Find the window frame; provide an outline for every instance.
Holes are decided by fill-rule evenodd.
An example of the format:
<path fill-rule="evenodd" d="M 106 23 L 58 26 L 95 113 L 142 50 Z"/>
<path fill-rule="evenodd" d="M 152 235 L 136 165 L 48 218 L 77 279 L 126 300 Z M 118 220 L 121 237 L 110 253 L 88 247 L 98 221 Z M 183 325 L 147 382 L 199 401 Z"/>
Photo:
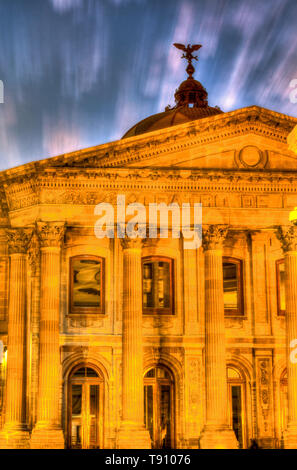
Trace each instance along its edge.
<path fill-rule="evenodd" d="M 276 260 L 275 264 L 276 266 L 276 277 L 277 297 L 277 315 L 280 316 L 285 316 L 286 311 L 282 309 L 281 308 L 281 303 L 280 284 L 280 264 L 283 264 L 284 266 L 284 258 Z"/>
<path fill-rule="evenodd" d="M 175 295 L 174 284 L 174 259 L 169 257 L 163 256 L 147 256 L 142 258 L 141 263 L 142 275 L 141 280 L 142 278 L 142 313 L 145 315 L 174 315 L 175 311 L 175 304 L 174 299 Z M 170 291 L 169 296 L 170 304 L 169 308 L 162 307 L 164 308 L 156 307 L 144 307 L 143 298 L 143 265 L 148 262 L 165 262 L 169 263 L 169 271 L 170 277 L 169 281 Z"/>
<path fill-rule="evenodd" d="M 237 299 L 237 308 L 236 310 L 224 308 L 224 315 L 227 317 L 245 317 L 244 306 L 244 300 L 243 277 L 243 260 L 241 259 L 226 256 L 222 256 L 222 271 L 224 263 L 236 264 L 236 270 L 238 282 Z M 223 274 L 223 282 L 224 280 L 224 272 Z"/>
<path fill-rule="evenodd" d="M 69 284 L 69 315 L 89 315 L 91 314 L 96 315 L 104 315 L 105 311 L 105 259 L 102 257 L 94 255 L 76 255 L 69 258 L 69 277 L 70 275 Z M 80 259 L 101 261 L 101 303 L 100 307 L 75 307 L 73 304 L 73 260 L 80 260 Z"/>

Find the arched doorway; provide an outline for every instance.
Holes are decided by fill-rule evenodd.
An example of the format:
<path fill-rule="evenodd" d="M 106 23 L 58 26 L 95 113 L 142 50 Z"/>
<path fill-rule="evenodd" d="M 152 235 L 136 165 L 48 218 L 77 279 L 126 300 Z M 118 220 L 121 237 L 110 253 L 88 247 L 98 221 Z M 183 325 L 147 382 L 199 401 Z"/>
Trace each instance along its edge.
<path fill-rule="evenodd" d="M 95 370 L 92 366 L 82 364 L 73 368 L 68 380 L 67 432 L 67 447 L 72 448 L 81 449 L 102 448 L 103 442 L 103 388 L 104 382 L 103 377 L 99 371 Z"/>
<path fill-rule="evenodd" d="M 227 371 L 228 392 L 229 410 L 229 420 L 231 424 L 237 439 L 239 443 L 239 448 L 247 448 L 246 425 L 246 394 L 245 379 L 239 371 L 238 369 L 232 366 L 228 366 Z"/>
<path fill-rule="evenodd" d="M 156 449 L 167 448 L 167 449 L 174 448 L 175 442 L 175 420 L 174 397 L 174 380 L 170 371 L 166 368 L 162 366 L 158 366 L 150 369 L 144 376 L 144 419 L 146 428 L 149 430 L 152 443 L 152 448 Z"/>

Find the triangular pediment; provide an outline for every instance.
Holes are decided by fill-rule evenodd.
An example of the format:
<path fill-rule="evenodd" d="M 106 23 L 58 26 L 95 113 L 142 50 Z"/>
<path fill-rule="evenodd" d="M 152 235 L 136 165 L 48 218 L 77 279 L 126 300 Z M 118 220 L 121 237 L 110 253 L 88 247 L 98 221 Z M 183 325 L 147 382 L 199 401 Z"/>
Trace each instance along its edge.
<path fill-rule="evenodd" d="M 289 116 L 255 106 L 252 106 L 179 125 L 120 140 L 31 163 L 3 172 L 10 176 L 15 175 L 26 174 L 48 168 L 94 169 L 115 168 L 173 168 L 224 169 L 286 169 L 290 170 L 297 169 L 297 155 L 288 148 L 287 137 L 297 124 L 297 118 Z"/>
<path fill-rule="evenodd" d="M 297 169 L 297 155 L 288 149 L 287 136 L 297 124 L 297 118 L 292 117 L 255 106 L 234 111 L 194 121 L 184 124 L 109 143 L 96 147 L 64 155 L 47 160 L 47 165 L 55 167 L 88 168 L 115 168 L 128 167 L 147 168 L 160 167 L 228 169 L 244 168 L 291 169 Z"/>

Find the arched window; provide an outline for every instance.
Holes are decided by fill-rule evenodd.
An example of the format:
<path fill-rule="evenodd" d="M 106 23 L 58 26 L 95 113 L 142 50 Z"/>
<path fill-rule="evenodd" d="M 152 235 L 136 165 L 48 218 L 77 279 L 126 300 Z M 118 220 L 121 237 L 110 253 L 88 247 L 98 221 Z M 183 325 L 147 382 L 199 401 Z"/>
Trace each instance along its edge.
<path fill-rule="evenodd" d="M 88 255 L 84 255 L 82 256 L 75 256 L 70 258 L 70 280 L 69 305 L 71 314 L 100 314 L 104 313 L 104 259 L 96 256 Z"/>
<path fill-rule="evenodd" d="M 246 419 L 245 392 L 246 394 L 245 385 L 245 381 L 240 372 L 235 368 L 231 366 L 228 366 L 227 371 L 228 394 L 229 408 L 229 419 L 237 439 L 239 443 L 240 448 L 246 448 L 246 434 L 245 430 L 246 426 Z"/>
<path fill-rule="evenodd" d="M 244 315 L 243 290 L 243 282 L 242 265 L 242 261 L 238 259 L 226 257 L 223 257 L 223 280 L 224 302 L 224 307 L 225 315 L 231 315 L 233 316 Z"/>
<path fill-rule="evenodd" d="M 173 271 L 173 260 L 166 257 L 147 257 L 142 259 L 142 285 L 143 307 L 143 314 L 174 314 L 174 294 Z"/>
<path fill-rule="evenodd" d="M 92 367 L 87 365 L 81 365 L 74 368 L 68 379 L 68 416 L 67 423 L 68 427 L 67 438 L 68 447 L 80 449 L 99 448 L 103 447 L 103 376 L 96 370 Z"/>
<path fill-rule="evenodd" d="M 149 430 L 152 444 L 152 448 L 158 449 L 163 448 L 174 448 L 175 413 L 174 408 L 174 382 L 173 377 L 170 371 L 164 367 L 158 366 L 148 371 L 144 377 L 144 420 L 146 428 Z"/>
<path fill-rule="evenodd" d="M 277 311 L 278 315 L 285 315 L 286 304 L 285 295 L 285 270 L 284 259 L 281 259 L 276 261 L 276 271 L 277 293 Z"/>

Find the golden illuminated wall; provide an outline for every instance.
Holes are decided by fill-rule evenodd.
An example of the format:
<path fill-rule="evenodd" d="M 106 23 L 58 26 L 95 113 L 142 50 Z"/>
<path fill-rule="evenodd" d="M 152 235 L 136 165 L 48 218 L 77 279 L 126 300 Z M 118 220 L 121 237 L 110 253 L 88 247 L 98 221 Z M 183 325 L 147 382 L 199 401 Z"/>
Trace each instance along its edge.
<path fill-rule="evenodd" d="M 7 345 L 8 299 L 14 288 L 7 285 L 9 260 L 6 233 L 7 228 L 30 228 L 35 235 L 26 249 L 26 298 L 25 371 L 27 381 L 25 402 L 26 420 L 29 431 L 34 430 L 31 446 L 42 447 L 61 444 L 61 435 L 51 433 L 50 425 L 45 433 L 37 422 L 41 420 L 40 397 L 47 398 L 46 390 L 38 385 L 38 375 L 45 372 L 40 363 L 40 321 L 44 301 L 42 257 L 46 251 L 60 253 L 54 268 L 60 272 L 60 302 L 55 319 L 57 327 L 54 367 L 58 375 L 57 394 L 53 401 L 62 429 L 67 432 L 67 407 L 68 379 L 74 366 L 86 362 L 100 370 L 103 382 L 102 447 L 113 448 L 125 442 L 127 425 L 122 421 L 123 403 L 127 405 L 125 413 L 135 424 L 138 419 L 123 398 L 122 380 L 123 312 L 132 313 L 128 302 L 123 310 L 125 281 L 132 271 L 127 266 L 128 255 L 118 239 L 97 239 L 92 231 L 95 223 L 94 206 L 101 202 L 115 203 L 117 194 L 125 194 L 127 203 L 138 201 L 146 206 L 151 202 L 203 203 L 203 228 L 208 229 L 211 225 L 228 226 L 216 258 L 203 247 L 196 250 L 184 250 L 180 239 L 148 240 L 139 247 L 132 264 L 147 256 L 164 256 L 174 259 L 175 315 L 139 315 L 137 308 L 134 313 L 139 328 L 134 333 L 142 343 L 143 373 L 151 367 L 162 364 L 170 369 L 174 378 L 175 402 L 175 446 L 181 448 L 198 447 L 200 436 L 210 446 L 210 436 L 204 433 L 206 419 L 214 419 L 212 405 L 218 399 L 216 393 L 207 394 L 212 382 L 206 379 L 205 359 L 209 360 L 205 337 L 206 317 L 213 306 L 211 298 L 206 299 L 205 274 L 221 279 L 217 269 L 223 256 L 242 260 L 244 315 L 223 317 L 221 307 L 213 311 L 213 320 L 218 319 L 226 358 L 211 373 L 220 375 L 229 403 L 231 385 L 241 387 L 244 407 L 243 440 L 245 447 L 255 437 L 263 447 L 280 446 L 283 442 L 286 419 L 284 399 L 286 395 L 285 317 L 278 314 L 276 262 L 284 257 L 280 240 L 276 237 L 275 226 L 288 226 L 290 212 L 297 204 L 296 154 L 287 148 L 287 136 L 296 124 L 296 120 L 258 107 L 251 107 L 58 157 L 3 172 L 5 203 L 0 221 L 0 339 Z M 102 257 L 105 261 L 105 308 L 102 314 L 69 314 L 69 261 L 71 257 L 85 254 Z M 36 221 L 65 223 L 65 236 L 59 245 L 51 238 L 50 245 L 34 231 Z M 230 406 L 220 407 L 216 404 L 220 419 L 230 420 Z M 232 436 L 224 434 L 221 446 L 233 445 Z M 140 365 L 129 361 L 126 367 L 139 373 Z M 142 430 L 141 445 L 146 445 L 147 435 Z M 2 433 L 1 443 L 4 447 L 8 437 Z M 0 423 L 5 422 L 5 406 Z M 229 377 L 223 376 L 229 365 Z"/>

